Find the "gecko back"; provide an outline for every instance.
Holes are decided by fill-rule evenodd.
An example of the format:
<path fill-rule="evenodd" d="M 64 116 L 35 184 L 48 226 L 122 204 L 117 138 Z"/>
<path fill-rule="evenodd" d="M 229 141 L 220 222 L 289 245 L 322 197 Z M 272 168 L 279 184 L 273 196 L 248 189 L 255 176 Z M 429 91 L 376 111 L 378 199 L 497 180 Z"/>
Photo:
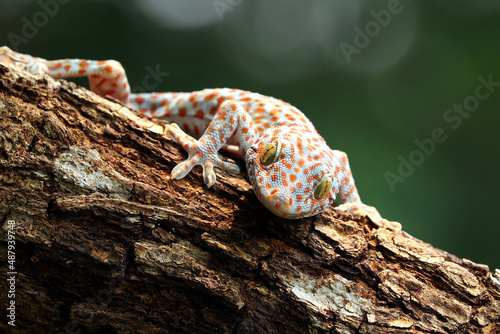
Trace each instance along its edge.
<path fill-rule="evenodd" d="M 201 137 L 223 102 L 227 100 L 233 100 L 239 103 L 251 117 L 258 133 L 278 124 L 289 124 L 298 123 L 314 129 L 313 124 L 296 108 L 289 104 L 278 99 L 247 91 L 237 89 L 219 88 L 191 92 L 144 93 L 138 94 L 132 94 L 128 103 L 131 107 L 139 111 L 147 117 L 156 117 L 179 125 L 184 131 L 197 138 Z"/>

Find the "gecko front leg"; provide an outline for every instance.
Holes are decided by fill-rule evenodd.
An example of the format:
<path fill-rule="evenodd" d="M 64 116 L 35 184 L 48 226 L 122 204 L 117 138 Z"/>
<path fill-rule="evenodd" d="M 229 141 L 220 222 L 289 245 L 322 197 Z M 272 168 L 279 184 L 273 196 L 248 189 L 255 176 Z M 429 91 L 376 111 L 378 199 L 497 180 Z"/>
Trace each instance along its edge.
<path fill-rule="evenodd" d="M 218 152 L 221 148 L 228 145 L 231 139 L 239 145 L 239 154 L 243 156 L 255 138 L 255 134 L 252 119 L 242 107 L 240 104 L 232 100 L 225 100 L 220 106 L 213 119 L 199 140 L 197 140 L 183 132 L 176 124 L 170 124 L 166 126 L 167 131 L 172 139 L 182 145 L 184 149 L 188 152 L 189 156 L 185 161 L 177 165 L 171 172 L 173 179 L 181 179 L 187 175 L 195 165 L 201 165 L 203 168 L 203 174 L 204 182 L 209 188 L 216 183 L 216 177 L 213 167 L 217 167 L 232 173 L 239 173 L 241 169 L 235 164 L 230 162 L 224 161 L 219 157 Z"/>
<path fill-rule="evenodd" d="M 347 155 L 343 152 L 337 150 L 333 150 L 333 154 L 337 157 L 341 164 L 341 166 L 344 170 L 344 176 L 341 183 L 339 192 L 343 204 L 337 206 L 336 210 L 350 213 L 351 214 L 356 217 L 367 216 L 375 225 L 393 230 L 401 230 L 402 227 L 400 223 L 386 220 L 380 214 L 376 208 L 365 204 L 361 202 L 357 189 L 354 183 L 354 179 L 348 162 Z"/>

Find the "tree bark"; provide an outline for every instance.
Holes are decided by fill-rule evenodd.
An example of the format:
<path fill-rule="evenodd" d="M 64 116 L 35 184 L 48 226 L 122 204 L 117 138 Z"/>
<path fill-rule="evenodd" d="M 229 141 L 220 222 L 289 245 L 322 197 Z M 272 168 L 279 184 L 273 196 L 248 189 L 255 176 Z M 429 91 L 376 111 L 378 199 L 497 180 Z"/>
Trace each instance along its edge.
<path fill-rule="evenodd" d="M 500 333 L 500 270 L 490 274 L 489 267 L 458 258 L 412 237 L 406 233 L 377 228 L 367 219 L 354 220 L 349 215 L 337 213 L 333 207 L 317 217 L 297 220 L 284 220 L 267 211 L 256 198 L 245 174 L 234 176 L 219 171 L 217 184 L 209 190 L 204 186 L 200 170 L 196 169 L 183 180 L 172 181 L 169 172 L 187 156 L 181 148 L 163 135 L 161 125 L 154 125 L 119 103 L 99 96 L 70 82 L 30 74 L 9 64 L 0 64 L 0 216 L 2 223 L 1 252 L 3 277 L 15 277 L 15 327 L 8 324 L 9 318 L 3 317 L 1 327 L 8 331 L 23 333 L 385 333 Z M 1 292 L 1 307 L 5 312 L 13 299 L 6 296 L 12 281 Z M 9 234 L 15 243 L 15 261 L 7 252 Z"/>

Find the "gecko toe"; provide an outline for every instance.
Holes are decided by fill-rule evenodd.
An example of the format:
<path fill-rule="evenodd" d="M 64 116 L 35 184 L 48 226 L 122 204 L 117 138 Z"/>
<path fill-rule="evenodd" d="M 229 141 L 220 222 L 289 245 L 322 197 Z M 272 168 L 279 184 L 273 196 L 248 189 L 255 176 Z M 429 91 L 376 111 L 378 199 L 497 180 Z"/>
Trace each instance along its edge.
<path fill-rule="evenodd" d="M 185 161 L 175 166 L 171 173 L 172 178 L 176 180 L 179 180 L 185 177 L 191 170 L 193 166 L 190 166 L 187 161 Z"/>

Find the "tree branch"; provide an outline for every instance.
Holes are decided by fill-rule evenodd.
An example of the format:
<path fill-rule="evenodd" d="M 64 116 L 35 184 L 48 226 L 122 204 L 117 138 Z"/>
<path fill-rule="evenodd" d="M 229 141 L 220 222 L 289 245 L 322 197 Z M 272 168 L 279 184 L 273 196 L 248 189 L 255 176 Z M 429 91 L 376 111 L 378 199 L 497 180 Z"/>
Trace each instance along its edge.
<path fill-rule="evenodd" d="M 331 208 L 317 217 L 289 221 L 274 216 L 259 203 L 244 175 L 234 177 L 220 171 L 217 184 L 211 189 L 204 187 L 199 169 L 179 181 L 171 181 L 170 170 L 186 156 L 181 148 L 163 136 L 161 125 L 154 125 L 117 102 L 105 99 L 72 83 L 43 76 L 34 76 L 9 64 L 0 64 L 0 216 L 2 220 L 1 257 L 7 259 L 8 231 L 15 231 L 15 328 L 25 332 L 126 333 L 494 333 L 500 332 L 500 271 L 492 276 L 487 266 L 460 259 L 401 232 L 378 229 L 366 219 L 356 220 Z M 11 301 L 2 291 L 1 308 L 5 310 Z M 7 265 L 0 268 L 5 276 L 10 271 Z M 2 329 L 14 329 L 3 320 Z"/>

